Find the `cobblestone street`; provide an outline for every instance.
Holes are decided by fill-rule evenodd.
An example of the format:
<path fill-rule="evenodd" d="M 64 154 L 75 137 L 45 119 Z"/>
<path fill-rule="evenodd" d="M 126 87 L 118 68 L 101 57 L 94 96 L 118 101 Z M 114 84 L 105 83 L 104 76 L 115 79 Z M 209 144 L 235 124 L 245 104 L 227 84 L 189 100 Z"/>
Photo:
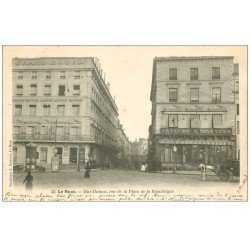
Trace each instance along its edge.
<path fill-rule="evenodd" d="M 219 177 L 210 172 L 206 177 L 206 181 L 202 181 L 202 176 L 200 172 L 178 172 L 175 174 L 165 172 L 159 173 L 146 173 L 133 170 L 121 170 L 113 169 L 111 170 L 92 170 L 90 179 L 84 178 L 84 171 L 78 172 L 58 172 L 32 173 L 34 178 L 33 185 L 33 191 L 36 188 L 155 188 L 163 188 L 175 190 L 200 190 L 200 191 L 208 189 L 210 191 L 229 191 L 236 190 L 239 185 L 239 179 L 235 177 L 228 182 L 222 182 Z M 25 177 L 25 173 L 14 173 L 14 185 L 19 187 L 24 185 L 22 183 Z"/>

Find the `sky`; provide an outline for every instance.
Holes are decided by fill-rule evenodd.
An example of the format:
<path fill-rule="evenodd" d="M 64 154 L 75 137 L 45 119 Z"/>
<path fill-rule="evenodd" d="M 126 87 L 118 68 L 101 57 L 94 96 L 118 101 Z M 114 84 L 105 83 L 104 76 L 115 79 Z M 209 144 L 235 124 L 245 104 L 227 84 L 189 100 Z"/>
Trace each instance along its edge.
<path fill-rule="evenodd" d="M 51 57 L 55 56 L 66 57 L 97 57 L 105 74 L 105 81 L 110 83 L 110 94 L 115 97 L 115 101 L 118 107 L 119 119 L 123 126 L 125 133 L 132 142 L 137 138 L 148 138 L 148 130 L 151 120 L 151 104 L 150 97 L 153 61 L 154 57 L 175 56 L 238 56 L 239 52 L 236 47 L 228 46 L 19 46 L 7 47 L 4 53 L 10 57 Z"/>

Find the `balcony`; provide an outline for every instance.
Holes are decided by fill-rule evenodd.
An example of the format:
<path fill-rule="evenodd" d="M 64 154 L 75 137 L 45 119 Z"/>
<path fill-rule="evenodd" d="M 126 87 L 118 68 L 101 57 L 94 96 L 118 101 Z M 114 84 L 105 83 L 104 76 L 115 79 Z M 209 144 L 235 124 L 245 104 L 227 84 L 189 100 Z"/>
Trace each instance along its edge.
<path fill-rule="evenodd" d="M 161 128 L 161 133 L 164 135 L 171 135 L 174 133 L 177 135 L 215 135 L 213 136 L 219 135 L 228 136 L 232 135 L 232 128 L 193 128 Z"/>
<path fill-rule="evenodd" d="M 115 147 L 117 146 L 115 142 L 107 140 L 105 140 L 100 137 L 93 135 L 73 135 L 65 134 L 63 135 L 57 134 L 56 142 L 83 142 L 94 143 L 105 146 L 110 147 Z M 32 141 L 51 142 L 55 142 L 55 134 L 13 134 L 13 140 L 16 141 L 25 141 L 29 142 Z"/>

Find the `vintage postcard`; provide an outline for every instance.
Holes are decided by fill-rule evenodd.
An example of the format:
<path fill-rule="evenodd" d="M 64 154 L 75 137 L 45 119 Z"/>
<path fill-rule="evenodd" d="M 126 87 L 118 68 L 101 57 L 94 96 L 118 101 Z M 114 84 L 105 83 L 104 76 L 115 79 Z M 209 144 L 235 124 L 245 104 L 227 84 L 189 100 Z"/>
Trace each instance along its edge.
<path fill-rule="evenodd" d="M 3 46 L 3 201 L 247 201 L 247 174 L 247 46 Z"/>

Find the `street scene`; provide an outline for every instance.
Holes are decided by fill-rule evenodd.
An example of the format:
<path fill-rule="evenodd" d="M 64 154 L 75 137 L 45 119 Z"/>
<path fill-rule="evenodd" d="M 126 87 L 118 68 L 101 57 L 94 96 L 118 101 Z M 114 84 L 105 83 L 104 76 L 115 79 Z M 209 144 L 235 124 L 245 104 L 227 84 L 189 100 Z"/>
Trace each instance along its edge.
<path fill-rule="evenodd" d="M 151 69 L 147 74 L 151 79 L 145 86 L 150 87 L 142 99 L 133 97 L 135 93 L 127 92 L 125 88 L 117 90 L 107 79 L 107 74 L 103 71 L 101 58 L 93 57 L 77 57 L 51 57 L 13 58 L 12 62 L 13 96 L 13 182 L 15 187 L 24 187 L 28 190 L 61 188 L 124 187 L 156 187 L 160 188 L 210 190 L 236 190 L 240 181 L 240 127 L 239 86 L 239 64 L 235 56 L 153 56 L 148 63 Z M 115 79 L 124 73 L 113 72 Z M 112 93 L 112 85 L 116 91 L 116 97 Z M 132 104 L 130 111 L 125 101 Z M 136 88 L 144 88 L 139 84 Z"/>

